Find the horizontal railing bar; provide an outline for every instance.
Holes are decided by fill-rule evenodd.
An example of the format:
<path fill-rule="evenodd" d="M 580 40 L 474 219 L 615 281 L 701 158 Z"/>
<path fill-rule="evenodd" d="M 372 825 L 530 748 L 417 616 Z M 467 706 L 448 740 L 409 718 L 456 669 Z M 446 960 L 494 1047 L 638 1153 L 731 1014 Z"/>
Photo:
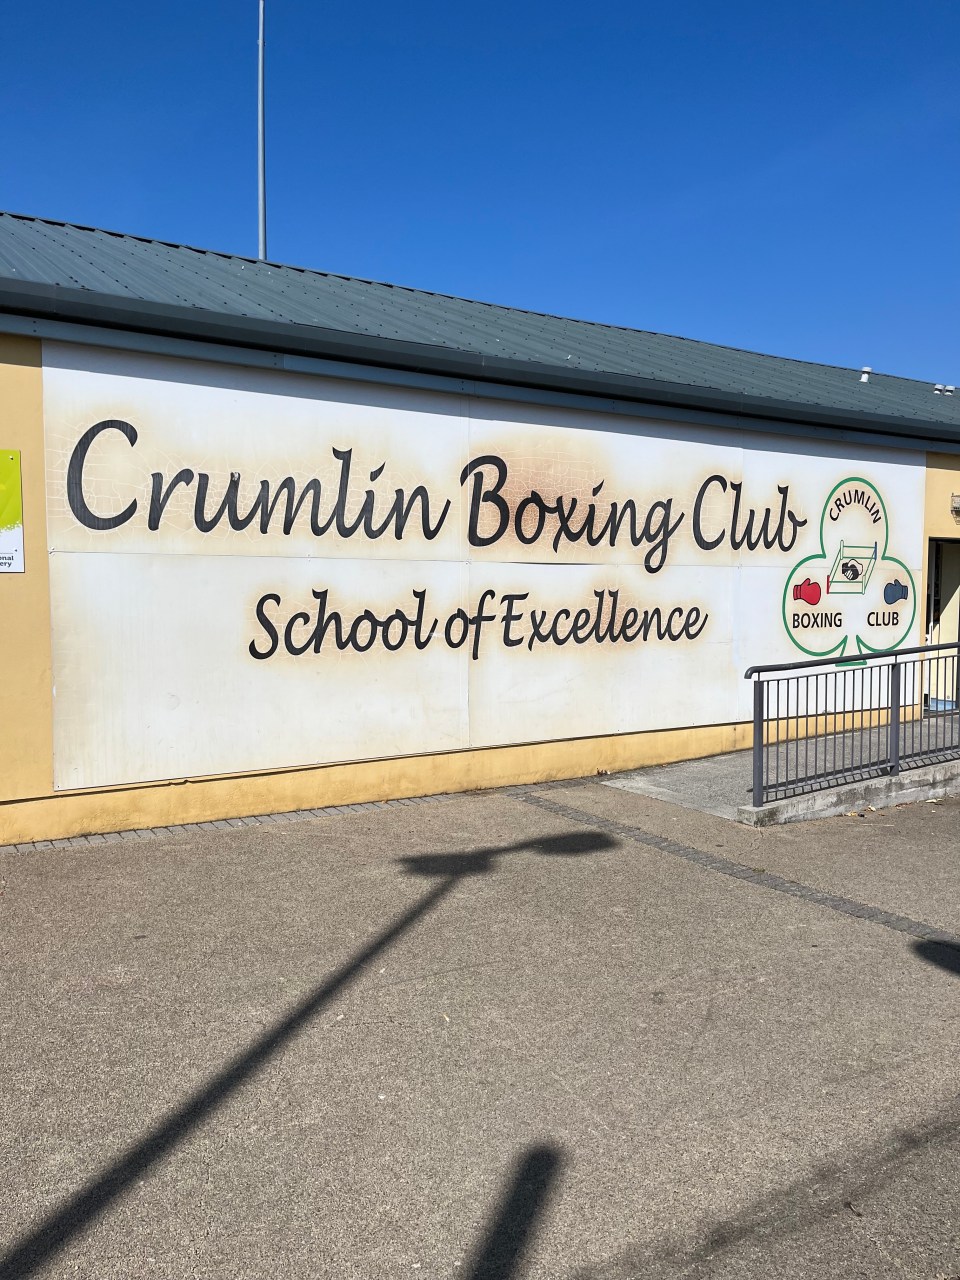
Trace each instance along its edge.
<path fill-rule="evenodd" d="M 855 781 L 864 776 L 889 772 L 890 766 L 889 761 L 881 758 L 871 762 L 857 763 L 844 768 L 839 767 L 825 771 L 800 774 L 786 782 L 768 784 L 767 791 L 773 791 L 803 787 L 807 784 L 818 781 L 834 781 L 841 778 Z"/>
<path fill-rule="evenodd" d="M 945 644 L 921 646 L 910 648 L 874 652 L 835 659 L 815 659 L 806 661 L 778 664 L 751 666 L 745 673 L 744 678 L 749 679 L 755 675 L 772 672 L 796 671 L 818 667 L 834 667 L 853 664 L 863 664 L 880 660 L 920 654 L 936 653 L 945 650 L 960 651 L 960 641 Z"/>

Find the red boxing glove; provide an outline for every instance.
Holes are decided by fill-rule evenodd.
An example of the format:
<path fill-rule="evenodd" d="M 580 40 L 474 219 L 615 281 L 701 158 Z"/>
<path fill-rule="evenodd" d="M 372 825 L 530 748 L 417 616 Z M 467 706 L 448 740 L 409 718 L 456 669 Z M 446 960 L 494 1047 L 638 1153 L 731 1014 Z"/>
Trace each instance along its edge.
<path fill-rule="evenodd" d="M 801 600 L 811 606 L 816 606 L 819 602 L 821 598 L 821 589 L 819 585 L 807 578 L 801 584 L 794 586 L 793 593 L 794 600 Z"/>

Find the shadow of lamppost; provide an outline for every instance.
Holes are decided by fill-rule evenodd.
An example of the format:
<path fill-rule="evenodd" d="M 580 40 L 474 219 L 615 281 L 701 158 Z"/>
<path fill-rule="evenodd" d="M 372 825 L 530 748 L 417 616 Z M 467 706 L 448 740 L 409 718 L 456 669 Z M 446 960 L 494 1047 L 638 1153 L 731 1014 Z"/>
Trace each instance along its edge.
<path fill-rule="evenodd" d="M 107 1210 L 214 1113 L 242 1086 L 293 1040 L 326 1005 L 354 981 L 395 942 L 430 913 L 465 878 L 492 873 L 501 857 L 525 852 L 556 856 L 574 856 L 610 849 L 617 843 L 605 833 L 587 831 L 484 848 L 476 851 L 414 856 L 399 860 L 408 874 L 438 880 L 422 897 L 323 982 L 301 999 L 290 1011 L 228 1063 L 93 1179 L 54 1209 L 41 1223 L 19 1239 L 0 1258 L 0 1280 L 26 1280 L 57 1255 L 69 1242 L 103 1216 Z"/>

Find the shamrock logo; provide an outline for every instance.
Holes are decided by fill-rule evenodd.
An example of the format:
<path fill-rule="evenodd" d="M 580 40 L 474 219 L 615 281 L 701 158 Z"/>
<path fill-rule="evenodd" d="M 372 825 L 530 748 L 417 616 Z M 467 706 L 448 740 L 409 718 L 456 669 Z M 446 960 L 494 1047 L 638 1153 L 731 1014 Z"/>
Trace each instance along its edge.
<path fill-rule="evenodd" d="M 820 551 L 797 562 L 785 583 L 782 608 L 784 625 L 792 642 L 810 657 L 843 656 L 853 640 L 859 654 L 896 648 L 908 637 L 916 615 L 916 589 L 912 573 L 902 561 L 888 554 L 889 524 L 887 510 L 879 491 L 870 481 L 852 476 L 836 485 L 825 501 L 820 522 Z"/>

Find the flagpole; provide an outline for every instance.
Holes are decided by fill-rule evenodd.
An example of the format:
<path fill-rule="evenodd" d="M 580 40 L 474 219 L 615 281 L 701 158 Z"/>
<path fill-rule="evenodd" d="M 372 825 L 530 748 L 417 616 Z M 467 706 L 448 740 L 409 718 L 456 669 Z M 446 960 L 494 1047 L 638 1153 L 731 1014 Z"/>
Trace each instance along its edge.
<path fill-rule="evenodd" d="M 265 0 L 259 0 L 258 82 L 258 258 L 264 261 L 267 256 L 265 148 L 264 96 L 264 14 Z"/>

